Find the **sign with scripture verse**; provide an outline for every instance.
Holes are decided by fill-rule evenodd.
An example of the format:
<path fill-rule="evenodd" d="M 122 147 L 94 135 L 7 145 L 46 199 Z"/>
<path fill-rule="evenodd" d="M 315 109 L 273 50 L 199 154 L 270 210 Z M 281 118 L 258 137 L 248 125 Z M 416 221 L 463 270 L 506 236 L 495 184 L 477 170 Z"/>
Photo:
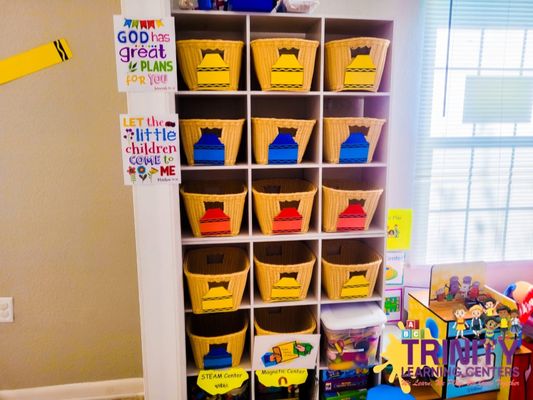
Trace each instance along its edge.
<path fill-rule="evenodd" d="M 151 20 L 127 18 L 120 15 L 114 15 L 114 26 L 118 88 L 120 92 L 145 92 L 158 91 L 173 92 L 177 91 L 176 48 L 174 25 L 174 18 L 149 19 Z"/>
<path fill-rule="evenodd" d="M 121 114 L 120 119 L 124 181 L 124 185 L 139 185 L 169 183 L 180 183 L 179 162 L 179 151 L 178 118 L 176 114 L 164 116 L 148 115 L 137 115 Z"/>

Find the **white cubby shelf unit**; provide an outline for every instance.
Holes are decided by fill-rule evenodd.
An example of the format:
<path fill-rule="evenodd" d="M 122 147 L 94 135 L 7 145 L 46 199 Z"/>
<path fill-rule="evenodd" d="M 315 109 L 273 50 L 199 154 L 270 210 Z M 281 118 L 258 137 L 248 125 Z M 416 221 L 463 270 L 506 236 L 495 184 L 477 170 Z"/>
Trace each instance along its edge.
<path fill-rule="evenodd" d="M 240 366 L 250 372 L 250 398 L 255 398 L 255 375 L 250 366 L 254 333 L 254 311 L 260 308 L 293 307 L 305 306 L 311 310 L 317 320 L 317 333 L 321 333 L 320 319 L 321 305 L 348 302 L 375 302 L 383 306 L 384 278 L 384 263 L 382 263 L 374 291 L 369 297 L 350 300 L 330 300 L 322 288 L 321 277 L 322 244 L 330 240 L 357 239 L 370 246 L 383 257 L 385 253 L 388 143 L 390 131 L 389 110 L 393 21 L 383 20 L 366 20 L 290 14 L 257 14 L 226 12 L 183 11 L 176 9 L 173 13 L 176 29 L 176 40 L 189 39 L 217 39 L 242 40 L 244 44 L 238 91 L 189 91 L 179 71 L 176 98 L 176 111 L 181 119 L 196 118 L 242 118 L 246 119 L 236 165 L 232 166 L 188 166 L 182 153 L 181 181 L 239 179 L 247 184 L 248 191 L 240 233 L 236 236 L 196 238 L 192 234 L 182 200 L 180 206 L 181 245 L 183 256 L 191 249 L 216 245 L 241 247 L 248 253 L 250 268 L 246 287 L 240 308 L 249 314 L 248 336 Z M 255 276 L 253 261 L 254 247 L 258 242 L 277 242 L 282 241 L 303 241 L 317 257 L 307 298 L 299 301 L 266 303 L 261 298 Z M 364 36 L 385 38 L 391 40 L 379 92 L 333 92 L 325 90 L 324 77 L 324 43 L 333 40 Z M 319 41 L 311 90 L 306 92 L 261 91 L 253 65 L 250 44 L 253 39 L 290 37 L 310 39 Z M 252 182 L 261 178 L 301 178 L 314 183 L 318 189 L 315 198 L 309 231 L 302 234 L 262 235 L 253 208 Z M 347 232 L 327 233 L 322 231 L 322 182 L 330 178 L 342 178 L 358 181 L 365 181 L 384 189 L 369 230 Z M 255 163 L 252 148 L 251 117 L 297 118 L 317 120 L 301 164 L 261 165 Z M 372 162 L 360 164 L 326 164 L 323 155 L 323 117 L 370 117 L 386 119 Z M 198 374 L 192 355 L 188 338 L 184 335 L 187 345 L 187 362 L 186 375 L 191 379 Z M 183 311 L 189 315 L 192 311 L 187 286 L 180 262 L 179 268 L 183 281 Z M 319 370 L 326 368 L 325 360 L 319 360 L 324 354 L 319 350 L 319 358 L 314 375 L 317 379 Z"/>

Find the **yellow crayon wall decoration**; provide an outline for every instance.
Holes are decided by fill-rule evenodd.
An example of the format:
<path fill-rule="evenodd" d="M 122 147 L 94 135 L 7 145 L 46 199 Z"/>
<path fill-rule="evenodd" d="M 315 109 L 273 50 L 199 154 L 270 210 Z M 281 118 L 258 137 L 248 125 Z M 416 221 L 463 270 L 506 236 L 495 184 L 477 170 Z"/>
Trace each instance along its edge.
<path fill-rule="evenodd" d="M 0 84 L 6 83 L 54 65 L 59 64 L 72 58 L 72 53 L 65 39 L 59 39 L 54 41 L 10 57 L 0 61 Z"/>

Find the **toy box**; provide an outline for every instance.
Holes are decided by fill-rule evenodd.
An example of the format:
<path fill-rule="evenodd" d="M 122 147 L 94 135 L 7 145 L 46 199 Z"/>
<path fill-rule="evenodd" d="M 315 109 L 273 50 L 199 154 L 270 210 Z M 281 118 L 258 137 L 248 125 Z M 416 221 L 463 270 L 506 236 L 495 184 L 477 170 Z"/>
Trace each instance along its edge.
<path fill-rule="evenodd" d="M 357 368 L 355 369 L 342 371 L 338 370 L 321 370 L 320 379 L 321 389 L 321 393 L 325 393 L 346 391 L 364 389 L 368 388 L 369 378 L 369 368 Z"/>
<path fill-rule="evenodd" d="M 436 369 L 446 368 L 448 373 L 435 375 L 431 380 L 431 387 L 441 398 L 446 399 L 499 390 L 501 381 L 504 377 L 497 376 L 497 371 L 510 366 L 510 361 L 503 357 L 501 342 L 504 338 L 507 349 L 512 347 L 512 340 L 504 328 L 503 319 L 496 316 L 496 309 L 501 307 L 516 308 L 516 304 L 510 299 L 485 285 L 485 263 L 462 263 L 433 266 L 430 289 L 410 293 L 408 297 L 408 319 L 406 323 L 406 329 L 402 331 L 402 339 L 424 339 L 424 329 L 429 330 L 433 339 L 437 339 L 441 343 L 447 342 L 448 346 L 439 350 L 439 364 Z M 460 371 L 483 371 L 478 374 L 468 374 Z M 459 354 L 466 354 L 467 363 Z M 456 345 L 461 346 L 458 351 Z"/>
<path fill-rule="evenodd" d="M 379 340 L 386 318 L 385 314 L 377 304 L 371 303 L 349 304 L 326 305 L 322 308 L 321 317 L 325 334 L 325 347 L 328 364 L 328 368 L 332 370 L 346 370 L 353 369 L 359 366 L 369 366 L 375 363 Z"/>

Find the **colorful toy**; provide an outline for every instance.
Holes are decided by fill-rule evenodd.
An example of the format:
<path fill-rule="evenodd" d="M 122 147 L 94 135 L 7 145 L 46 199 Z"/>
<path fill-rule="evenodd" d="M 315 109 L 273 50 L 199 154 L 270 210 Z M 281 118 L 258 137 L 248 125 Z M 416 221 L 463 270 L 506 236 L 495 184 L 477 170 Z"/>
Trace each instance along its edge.
<path fill-rule="evenodd" d="M 531 283 L 523 281 L 518 281 L 508 286 L 504 293 L 508 297 L 516 301 L 520 322 L 523 328 L 524 333 L 532 337 L 533 337 L 533 286 Z"/>

